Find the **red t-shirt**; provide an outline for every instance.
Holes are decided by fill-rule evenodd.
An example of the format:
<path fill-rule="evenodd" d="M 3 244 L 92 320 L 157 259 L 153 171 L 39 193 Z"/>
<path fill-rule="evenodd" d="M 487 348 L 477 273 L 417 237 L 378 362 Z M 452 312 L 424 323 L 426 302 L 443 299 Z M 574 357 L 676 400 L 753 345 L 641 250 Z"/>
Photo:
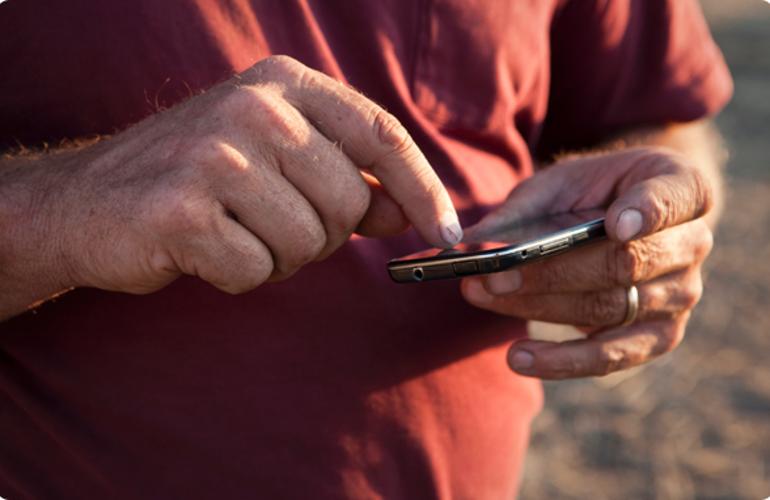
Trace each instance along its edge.
<path fill-rule="evenodd" d="M 389 282 L 385 262 L 424 246 L 413 233 L 382 240 L 354 238 L 327 261 L 309 265 L 292 278 L 233 298 L 194 278 L 183 278 L 157 294 L 137 296 L 85 289 L 74 291 L 34 311 L 0 324 L 0 495 L 10 498 L 510 498 L 515 496 L 530 423 L 542 403 L 539 382 L 514 375 L 505 365 L 505 351 L 511 341 L 526 334 L 523 321 L 476 310 L 461 299 L 456 282 L 402 286 Z M 729 75 L 694 0 L 530 0 L 304 0 L 72 1 L 10 0 L 0 7 L 0 147 L 115 132 L 272 54 L 286 54 L 351 84 L 396 115 L 408 128 L 450 190 L 466 225 L 503 198 L 519 180 L 531 174 L 534 153 L 546 155 L 566 147 L 583 147 L 628 127 L 692 120 L 718 111 L 731 92 Z"/>

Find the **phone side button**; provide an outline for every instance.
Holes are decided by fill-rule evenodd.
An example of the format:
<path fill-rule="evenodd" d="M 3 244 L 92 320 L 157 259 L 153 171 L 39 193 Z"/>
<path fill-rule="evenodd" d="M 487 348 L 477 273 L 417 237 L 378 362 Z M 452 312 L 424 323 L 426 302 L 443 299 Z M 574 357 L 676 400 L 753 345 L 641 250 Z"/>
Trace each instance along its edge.
<path fill-rule="evenodd" d="M 478 262 L 478 268 L 481 273 L 491 273 L 500 270 L 499 260 L 495 258 L 496 259 L 485 259 Z"/>
<path fill-rule="evenodd" d="M 573 241 L 578 242 L 576 241 L 581 241 L 587 239 L 588 239 L 589 235 L 587 230 L 582 230 L 581 232 L 573 235 Z"/>
<path fill-rule="evenodd" d="M 461 262 L 452 264 L 454 272 L 457 276 L 461 276 L 474 274 L 478 273 L 478 267 L 476 262 Z"/>
<path fill-rule="evenodd" d="M 565 249 L 569 247 L 571 242 L 569 238 L 564 238 L 550 243 L 548 243 L 540 246 L 540 255 L 544 256 L 550 254 L 558 252 Z"/>

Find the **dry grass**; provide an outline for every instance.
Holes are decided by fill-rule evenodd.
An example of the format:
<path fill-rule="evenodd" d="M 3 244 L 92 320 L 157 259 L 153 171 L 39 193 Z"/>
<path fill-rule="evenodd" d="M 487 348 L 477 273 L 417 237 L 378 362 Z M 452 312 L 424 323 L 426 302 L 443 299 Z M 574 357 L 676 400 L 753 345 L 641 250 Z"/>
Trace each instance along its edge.
<path fill-rule="evenodd" d="M 536 421 L 521 497 L 525 499 L 564 498 L 625 499 L 761 499 L 770 495 L 770 269 L 770 57 L 770 6 L 759 0 L 703 0 L 716 37 L 724 51 L 736 80 L 736 97 L 718 121 L 731 146 L 732 154 L 728 175 L 729 199 L 710 262 L 706 294 L 692 321 L 684 344 L 676 352 L 634 373 L 603 378 L 546 384 L 547 407 Z"/>

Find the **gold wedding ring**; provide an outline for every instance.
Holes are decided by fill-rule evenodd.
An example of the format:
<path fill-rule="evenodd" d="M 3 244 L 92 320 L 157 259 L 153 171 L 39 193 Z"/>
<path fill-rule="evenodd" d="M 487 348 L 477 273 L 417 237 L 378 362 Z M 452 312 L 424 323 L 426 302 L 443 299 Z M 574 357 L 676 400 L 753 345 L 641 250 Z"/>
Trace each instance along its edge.
<path fill-rule="evenodd" d="M 637 287 L 635 285 L 631 285 L 627 290 L 627 309 L 625 317 L 623 321 L 620 326 L 627 326 L 635 321 L 638 313 L 639 307 L 639 295 Z"/>

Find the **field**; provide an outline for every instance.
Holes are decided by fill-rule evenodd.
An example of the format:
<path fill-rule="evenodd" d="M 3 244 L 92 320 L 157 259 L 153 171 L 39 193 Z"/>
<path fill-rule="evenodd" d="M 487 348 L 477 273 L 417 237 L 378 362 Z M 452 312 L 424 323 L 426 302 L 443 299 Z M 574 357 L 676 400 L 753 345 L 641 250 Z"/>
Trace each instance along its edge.
<path fill-rule="evenodd" d="M 536 420 L 521 495 L 522 499 L 731 499 L 762 499 L 770 495 L 770 291 L 770 6 L 759 0 L 703 0 L 715 38 L 724 51 L 736 82 L 735 98 L 717 121 L 729 144 L 732 155 L 727 170 L 728 201 L 709 264 L 705 295 L 690 325 L 684 344 L 675 352 L 643 368 L 599 379 L 546 383 L 546 408 Z"/>

